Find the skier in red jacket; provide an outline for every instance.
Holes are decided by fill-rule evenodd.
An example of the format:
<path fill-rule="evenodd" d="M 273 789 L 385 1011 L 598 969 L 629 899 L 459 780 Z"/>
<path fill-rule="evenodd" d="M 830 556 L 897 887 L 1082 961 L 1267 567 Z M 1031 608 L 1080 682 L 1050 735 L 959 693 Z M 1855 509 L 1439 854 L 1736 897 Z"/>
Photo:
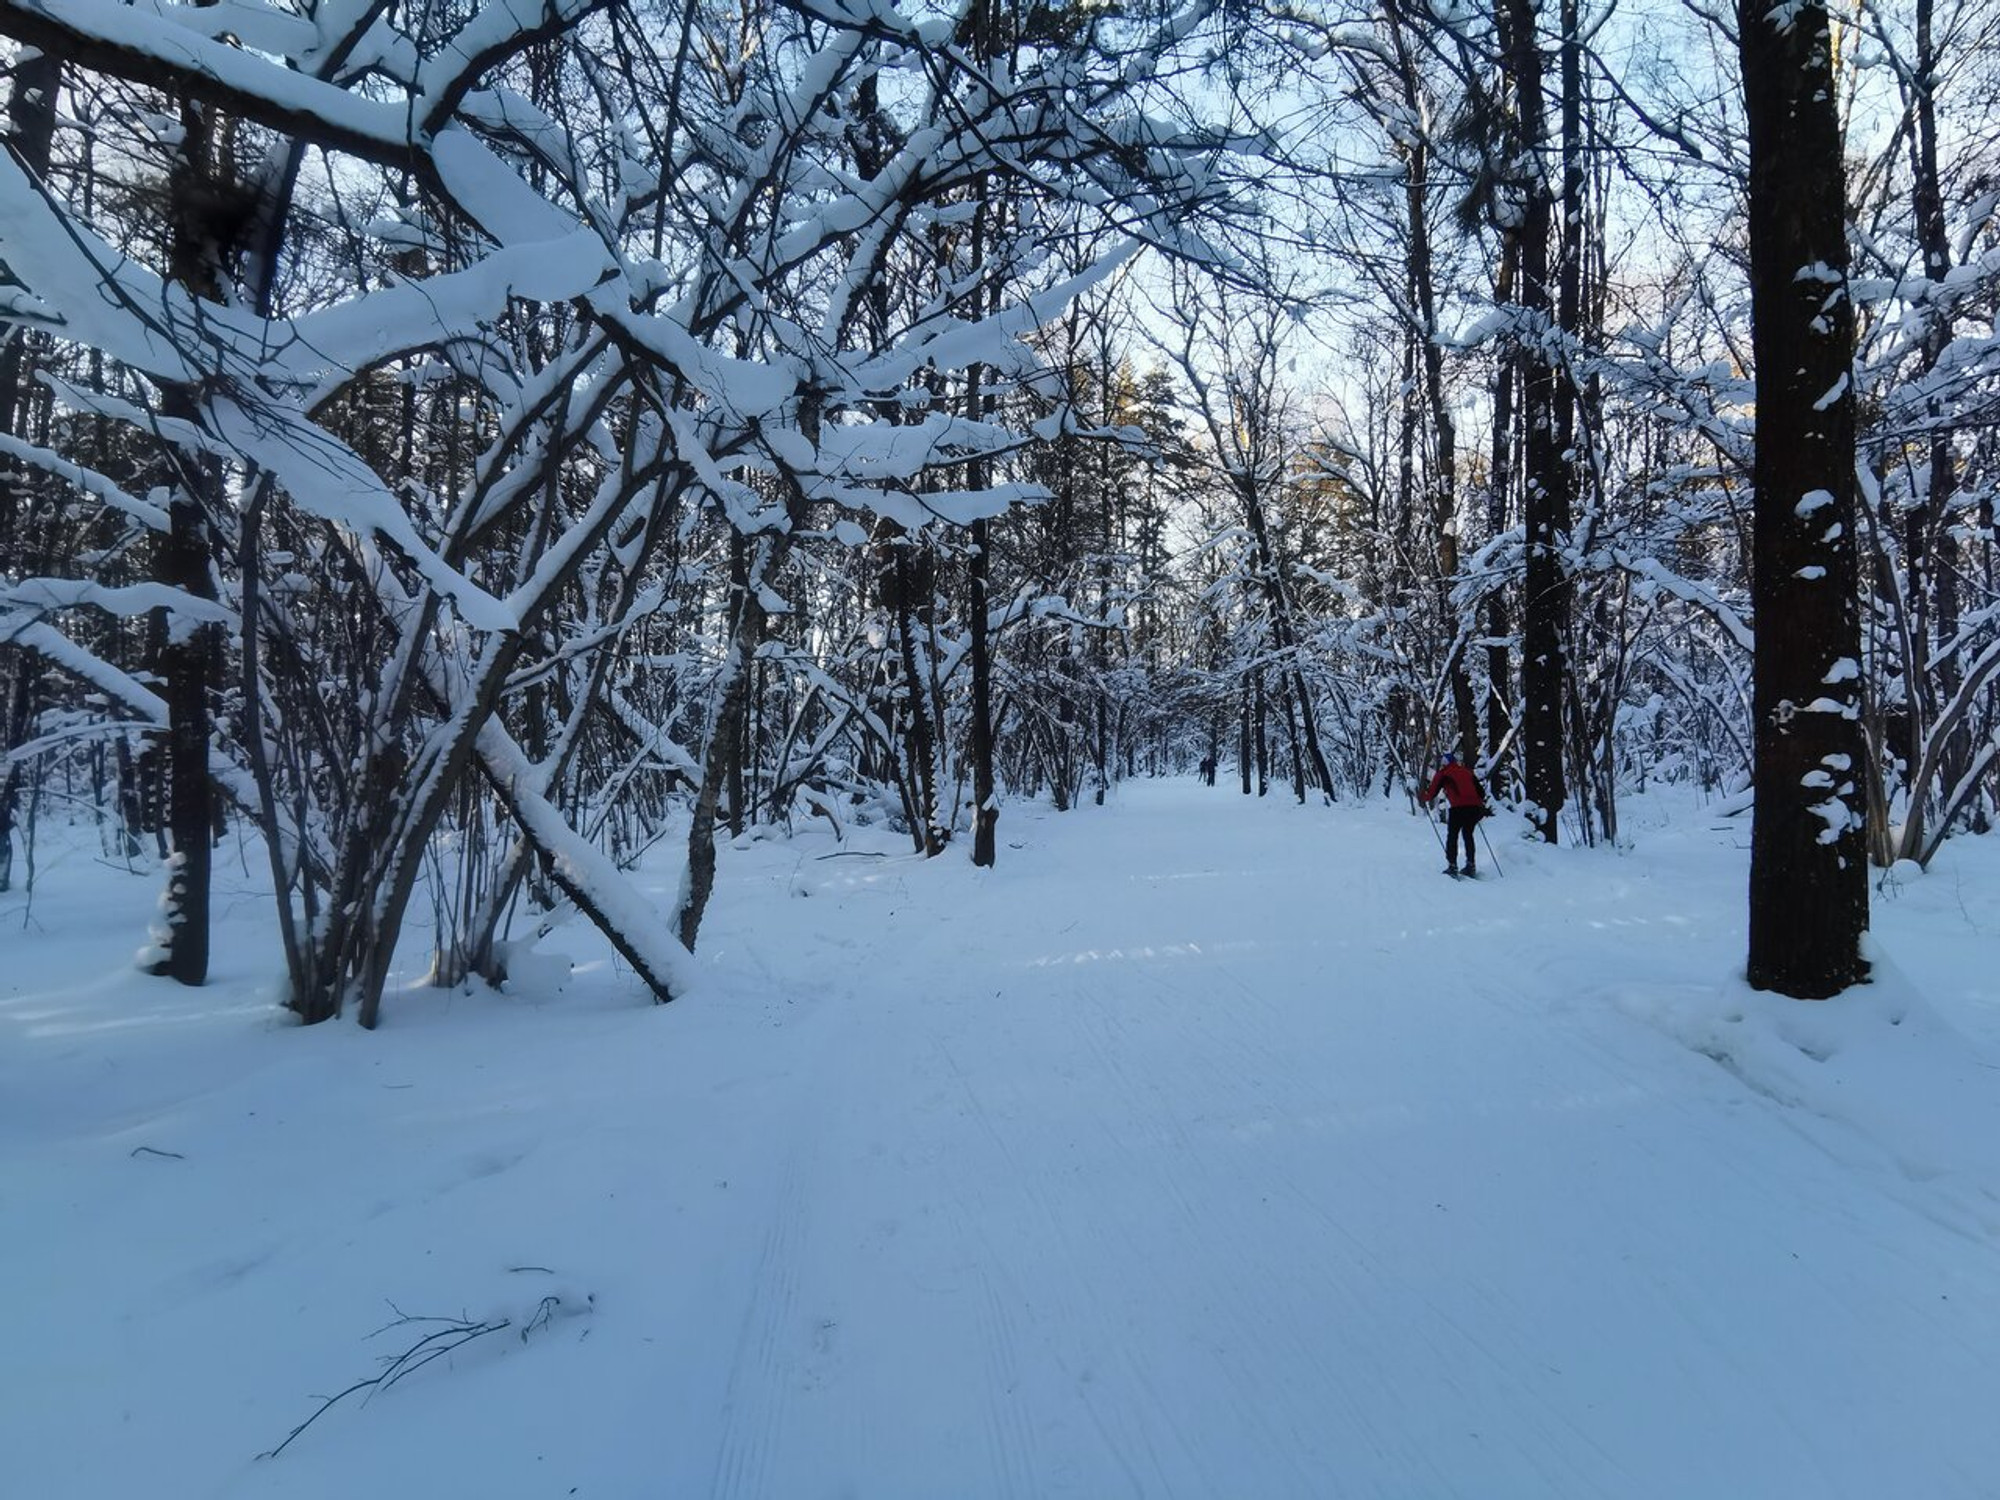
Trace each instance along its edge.
<path fill-rule="evenodd" d="M 1458 850 L 1462 841 L 1464 850 L 1463 871 L 1468 876 L 1476 875 L 1475 825 L 1487 812 L 1484 795 L 1475 776 L 1468 768 L 1457 763 L 1455 755 L 1446 752 L 1437 771 L 1419 798 L 1427 808 L 1441 790 L 1448 804 L 1447 873 L 1455 875 L 1459 872 Z"/>

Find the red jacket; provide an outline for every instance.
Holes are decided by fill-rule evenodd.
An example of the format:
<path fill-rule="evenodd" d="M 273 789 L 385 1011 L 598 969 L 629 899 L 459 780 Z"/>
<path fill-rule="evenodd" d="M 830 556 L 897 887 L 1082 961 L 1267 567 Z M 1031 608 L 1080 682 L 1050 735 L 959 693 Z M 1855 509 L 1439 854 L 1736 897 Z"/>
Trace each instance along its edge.
<path fill-rule="evenodd" d="M 1421 796 L 1421 801 L 1428 805 L 1439 792 L 1443 792 L 1449 805 L 1454 808 L 1483 806 L 1484 798 L 1476 778 L 1469 769 L 1457 763 L 1441 765 Z"/>

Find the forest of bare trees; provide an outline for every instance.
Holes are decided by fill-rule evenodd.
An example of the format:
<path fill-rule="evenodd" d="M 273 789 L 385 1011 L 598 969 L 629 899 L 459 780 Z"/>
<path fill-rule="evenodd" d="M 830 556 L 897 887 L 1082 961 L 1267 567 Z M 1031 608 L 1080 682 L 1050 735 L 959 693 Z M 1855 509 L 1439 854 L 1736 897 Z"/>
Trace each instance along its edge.
<path fill-rule="evenodd" d="M 412 908 L 429 911 L 435 983 L 503 976 L 510 937 L 580 911 L 662 1001 L 676 994 L 730 837 L 808 822 L 890 824 L 920 853 L 996 862 L 1010 798 L 1091 804 L 1123 778 L 1222 760 L 1242 792 L 1317 803 L 1404 793 L 1443 749 L 1459 750 L 1547 841 L 1616 842 L 1621 795 L 1664 784 L 1753 823 L 1750 979 L 1788 994 L 1827 996 L 1862 977 L 1868 872 L 1988 828 L 2000 803 L 2000 589 L 1993 557 L 2000 456 L 2000 39 L 1993 0 L 1622 8 L 1597 0 L 1282 6 L 1215 0 L 895 7 L 884 0 L 148 0 L 0 0 L 7 150 L 0 158 L 0 886 L 31 881 L 40 820 L 94 821 L 107 858 L 159 864 L 167 891 L 153 964 L 186 984 L 206 975 L 210 850 L 227 829 L 250 830 L 268 863 L 290 1007 L 307 1023 L 350 1011 L 372 1026 Z M 675 911 L 642 902 L 624 872 L 669 853 L 685 870 Z"/>

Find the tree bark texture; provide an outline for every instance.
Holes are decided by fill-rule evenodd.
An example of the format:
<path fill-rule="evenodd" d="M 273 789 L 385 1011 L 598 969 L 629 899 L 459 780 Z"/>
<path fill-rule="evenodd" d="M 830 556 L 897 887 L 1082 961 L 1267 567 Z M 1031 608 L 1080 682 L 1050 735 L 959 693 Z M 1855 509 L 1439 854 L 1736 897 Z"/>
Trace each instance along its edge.
<path fill-rule="evenodd" d="M 167 742 L 171 860 L 163 917 L 162 956 L 148 971 L 188 985 L 204 984 L 208 965 L 212 852 L 217 803 L 207 761 L 213 729 L 211 693 L 221 685 L 222 645 L 217 625 L 170 620 L 162 664 L 168 721 Z M 236 186 L 208 106 L 186 100 L 181 106 L 182 146 L 168 184 L 169 256 L 171 277 L 194 296 L 221 301 L 224 265 L 240 226 L 229 210 Z M 155 578 L 162 584 L 204 601 L 216 599 L 212 568 L 212 517 L 223 500 L 220 463 L 207 454 L 179 453 L 168 457 L 176 475 L 167 536 L 156 555 Z M 198 424 L 201 404 L 194 391 L 176 387 L 162 393 L 163 414 Z"/>
<path fill-rule="evenodd" d="M 1750 153 L 1749 218 L 1756 403 L 1753 597 L 1755 610 L 1754 805 L 1750 880 L 1748 977 L 1753 986 L 1803 998 L 1825 998 L 1866 976 L 1859 943 L 1868 915 L 1861 803 L 1860 642 L 1855 535 L 1855 420 L 1852 382 L 1853 312 L 1848 292 L 1842 152 L 1825 9 L 1820 5 L 1741 0 L 1739 38 Z"/>
<path fill-rule="evenodd" d="M 1559 398 L 1566 387 L 1559 374 L 1561 357 L 1552 347 L 1553 299 L 1549 279 L 1553 204 L 1541 159 L 1547 142 L 1544 74 L 1532 0 L 1506 0 L 1503 10 L 1509 71 L 1515 95 L 1523 200 L 1519 254 L 1519 306 L 1528 347 L 1523 353 L 1524 509 L 1526 548 L 1523 612 L 1521 725 L 1526 789 L 1534 824 L 1546 841 L 1557 842 L 1559 813 L 1567 798 L 1563 761 L 1565 658 L 1570 585 L 1560 551 L 1571 525 L 1570 470 L 1557 430 Z"/>

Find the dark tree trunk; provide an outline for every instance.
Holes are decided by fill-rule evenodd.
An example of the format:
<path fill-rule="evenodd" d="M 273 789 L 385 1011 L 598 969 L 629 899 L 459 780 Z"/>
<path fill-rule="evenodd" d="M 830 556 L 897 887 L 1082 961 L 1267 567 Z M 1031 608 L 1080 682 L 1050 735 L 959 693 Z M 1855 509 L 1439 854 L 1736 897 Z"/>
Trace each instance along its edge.
<path fill-rule="evenodd" d="M 1905 516 L 1906 595 L 1913 652 L 1905 667 L 1914 701 L 1924 707 L 1923 728 L 1927 733 L 1936 722 L 1938 708 L 1952 699 L 1963 676 L 1957 654 L 1949 651 L 1937 662 L 1935 684 L 1930 679 L 1930 663 L 1938 646 L 1954 641 L 1959 631 L 1958 571 L 1950 525 L 1958 478 L 1952 431 L 1943 425 L 1945 402 L 1934 397 L 1925 410 L 1933 428 L 1929 444 L 1928 493 Z M 1911 84 L 1914 128 L 1911 134 L 1912 192 L 1917 234 L 1932 299 L 1941 299 L 1952 261 L 1939 167 L 1935 91 L 1939 61 L 1933 28 L 1934 0 L 1917 0 L 1915 15 L 1916 69 Z M 1947 793 L 1962 777 L 1973 753 L 1969 720 L 1947 730 L 1938 758 L 1938 785 Z M 1935 370 L 1954 338 L 1954 320 L 1941 305 L 1931 312 L 1926 324 L 1920 371 L 1926 376 Z M 1904 845 L 1921 845 L 1930 789 L 1912 785 Z"/>
<path fill-rule="evenodd" d="M 1326 799 L 1331 802 L 1338 800 L 1338 794 L 1319 732 L 1317 717 L 1312 708 L 1312 701 L 1303 671 L 1295 668 L 1292 675 L 1294 690 L 1298 697 L 1305 749 L 1312 778 L 1316 779 Z"/>
<path fill-rule="evenodd" d="M 212 726 L 210 694 L 221 676 L 221 652 L 217 626 L 180 621 L 172 630 L 162 660 L 169 728 L 167 734 L 168 829 L 172 852 L 163 918 L 163 956 L 148 970 L 191 986 L 204 983 L 208 967 L 213 827 L 217 809 L 208 763 Z M 170 530 L 156 561 L 157 581 L 201 599 L 214 599 L 207 481 L 213 461 L 190 458 L 183 462 L 189 474 L 169 507 Z M 168 414 L 185 419 L 192 413 L 173 400 L 161 403 Z"/>
<path fill-rule="evenodd" d="M 974 522 L 971 529 L 972 556 L 969 569 L 969 616 L 972 700 L 970 739 L 975 806 L 972 863 L 989 868 L 997 862 L 996 835 L 998 812 L 994 764 L 995 741 L 991 708 L 991 667 L 987 617 L 988 609 L 989 547 L 988 523 L 983 519 Z"/>
<path fill-rule="evenodd" d="M 1813 2 L 1772 9 L 1768 0 L 1744 0 L 1739 9 L 1739 40 L 1748 129 L 1750 262 L 1757 421 L 1754 468 L 1755 758 L 1747 971 L 1750 984 L 1801 998 L 1825 998 L 1866 977 L 1859 941 L 1869 916 L 1859 786 L 1864 746 L 1860 722 L 1852 357 L 1854 315 L 1848 294 L 1843 165 L 1826 9 Z"/>
<path fill-rule="evenodd" d="M 137 859 L 142 851 L 145 815 L 141 773 L 131 752 L 130 741 L 122 734 L 116 741 L 115 752 L 118 810 L 119 844 L 123 857 L 129 861 Z"/>
<path fill-rule="evenodd" d="M 36 657 L 31 652 L 16 652 L 13 664 L 15 674 L 8 697 L 0 706 L 4 711 L 4 745 L 11 750 L 25 742 L 34 716 L 34 704 L 40 673 Z M 23 762 L 10 760 L 0 781 L 0 895 L 11 890 L 14 858 L 14 833 L 23 780 Z"/>
<path fill-rule="evenodd" d="M 148 971 L 190 986 L 204 983 L 208 968 L 212 850 L 218 807 L 208 764 L 212 729 L 211 694 L 221 685 L 222 645 L 216 624 L 172 619 L 161 661 L 168 720 L 166 747 L 171 863 L 163 915 L 163 955 Z M 221 299 L 224 261 L 241 226 L 227 215 L 236 185 L 216 139 L 212 113 L 206 106 L 188 101 L 181 108 L 182 145 L 168 184 L 169 259 L 172 278 L 197 298 Z M 167 537 L 156 555 L 156 581 L 197 599 L 214 601 L 212 524 L 223 497 L 220 464 L 207 454 L 175 453 L 168 460 L 176 472 Z M 164 390 L 160 407 L 167 416 L 198 424 L 201 406 L 194 391 L 177 387 Z"/>
<path fill-rule="evenodd" d="M 739 743 L 745 721 L 754 656 L 764 637 L 766 619 L 760 593 L 785 549 L 781 541 L 767 536 L 757 543 L 757 556 L 740 582 L 732 582 L 733 604 L 729 651 L 690 828 L 687 883 L 676 916 L 677 935 L 683 946 L 692 953 L 716 874 L 715 828 L 732 747 Z"/>
<path fill-rule="evenodd" d="M 970 530 L 971 555 L 968 566 L 968 623 L 972 702 L 969 741 L 974 802 L 972 863 L 990 869 L 997 861 L 997 822 L 999 814 L 995 768 L 995 738 L 991 699 L 992 660 L 989 633 L 990 528 L 986 518 L 973 521 Z M 972 254 L 975 265 L 983 266 L 993 207 L 986 197 L 987 181 L 983 178 L 974 220 Z M 988 404 L 984 367 L 975 363 L 967 373 L 967 414 L 975 423 L 986 419 Z M 988 39 L 988 53 L 999 50 L 994 9 L 982 8 L 979 35 Z M 990 482 L 990 464 L 982 458 L 968 466 L 968 486 L 977 492 Z"/>
<path fill-rule="evenodd" d="M 1294 703 L 1294 691 L 1291 676 L 1285 675 L 1280 677 L 1280 694 L 1284 712 L 1288 751 L 1291 762 L 1295 798 L 1301 805 L 1306 801 L 1307 791 L 1306 765 L 1300 742 L 1297 713 Z"/>
<path fill-rule="evenodd" d="M 756 653 L 764 641 L 769 621 L 762 601 L 765 591 L 780 574 L 790 554 L 791 536 L 806 514 L 806 498 L 794 484 L 786 497 L 789 528 L 747 541 L 741 587 L 733 586 L 732 625 L 716 714 L 709 738 L 689 834 L 687 879 L 673 921 L 681 944 L 692 953 L 716 874 L 715 827 L 728 747 L 741 744 L 747 719 L 748 700 L 755 678 Z M 810 396 L 800 404 L 800 431 L 815 444 L 820 438 L 820 407 Z"/>
<path fill-rule="evenodd" d="M 1436 543 L 1437 571 L 1435 593 L 1447 656 L 1446 673 L 1457 729 L 1457 750 L 1464 764 L 1476 761 L 1479 737 L 1476 706 L 1452 592 L 1460 569 L 1456 479 L 1456 430 L 1445 385 L 1442 347 L 1439 333 L 1428 194 L 1432 191 L 1432 159 L 1428 137 L 1418 132 L 1406 148 L 1404 183 L 1408 231 L 1406 254 L 1407 287 L 1416 317 L 1424 401 L 1429 410 L 1432 434 L 1430 512 Z M 1388 12 L 1403 106 L 1411 119 L 1421 118 L 1424 105 L 1416 59 L 1408 51 L 1395 7 Z"/>
<path fill-rule="evenodd" d="M 743 696 L 727 739 L 718 745 L 724 756 L 727 802 L 726 823 L 732 838 L 741 838 L 745 828 L 745 763 L 753 733 L 754 710 L 756 697 L 754 654 L 744 668 Z M 739 533 L 730 537 L 732 591 L 741 596 L 746 587 L 746 542 Z M 761 645 L 766 622 L 760 619 L 757 644 Z"/>
<path fill-rule="evenodd" d="M 38 177 L 46 174 L 50 161 L 61 72 L 59 64 L 47 54 L 33 54 L 17 63 L 8 112 L 8 143 L 22 166 Z M 0 674 L 0 748 L 11 751 L 27 739 L 34 720 L 42 665 L 32 651 L 12 651 L 6 655 L 12 677 Z M 30 367 L 31 334 L 19 327 L 0 333 L 0 432 L 15 433 L 19 424 L 22 387 Z M 31 571 L 24 553 L 20 500 L 10 477 L 0 474 L 0 577 L 28 575 Z M 25 772 L 24 763 L 10 760 L 0 775 L 0 894 L 10 890 L 14 855 L 14 828 Z"/>
<path fill-rule="evenodd" d="M 1523 610 L 1522 712 L 1523 766 L 1534 825 L 1547 842 L 1557 842 L 1559 813 L 1566 800 L 1563 714 L 1569 581 L 1560 552 L 1570 526 L 1570 471 L 1558 428 L 1561 401 L 1560 356 L 1550 349 L 1554 304 L 1549 281 L 1552 204 L 1542 160 L 1547 137 L 1542 65 L 1532 0 L 1508 0 L 1503 9 L 1509 70 L 1516 98 L 1519 160 L 1523 194 L 1519 270 L 1520 307 L 1531 346 L 1522 355 L 1526 556 Z"/>
<path fill-rule="evenodd" d="M 1238 761 L 1241 792 L 1246 796 L 1251 794 L 1253 787 L 1252 691 L 1246 681 L 1240 704 L 1238 743 Z"/>
<path fill-rule="evenodd" d="M 917 537 L 904 534 L 892 543 L 891 583 L 902 669 L 906 724 L 905 741 L 912 798 L 913 837 L 918 851 L 931 858 L 943 851 L 946 832 L 940 825 L 935 732 L 932 719 L 929 675 L 919 658 L 918 631 L 928 628 L 930 600 L 929 570 L 916 566 Z"/>
<path fill-rule="evenodd" d="M 1110 767 L 1110 748 L 1111 742 L 1108 707 L 1105 695 L 1100 688 L 1095 695 L 1095 719 L 1092 757 L 1097 779 L 1093 799 L 1094 805 L 1103 805 L 1108 787 Z M 1103 662 L 1093 661 L 1093 675 L 1101 682 Z"/>
<path fill-rule="evenodd" d="M 1496 785 L 1513 781 L 1501 761 L 1513 729 L 1513 714 L 1508 690 L 1511 679 L 1510 653 L 1507 641 L 1512 625 L 1506 595 L 1496 587 L 1486 599 L 1487 667 L 1487 747 L 1489 780 Z M 1508 529 L 1513 468 L 1516 365 L 1513 348 L 1504 344 L 1499 348 L 1493 382 L 1493 425 L 1487 505 L 1488 535 L 1499 536 Z M 1496 301 L 1504 304 L 1511 296 L 1518 250 L 1515 237 L 1510 233 L 1504 242 L 1495 293 Z"/>
<path fill-rule="evenodd" d="M 1257 777 L 1257 795 L 1261 798 L 1269 793 L 1270 761 L 1267 728 L 1268 705 L 1263 676 L 1261 671 L 1253 675 L 1254 728 L 1255 757 Z"/>

